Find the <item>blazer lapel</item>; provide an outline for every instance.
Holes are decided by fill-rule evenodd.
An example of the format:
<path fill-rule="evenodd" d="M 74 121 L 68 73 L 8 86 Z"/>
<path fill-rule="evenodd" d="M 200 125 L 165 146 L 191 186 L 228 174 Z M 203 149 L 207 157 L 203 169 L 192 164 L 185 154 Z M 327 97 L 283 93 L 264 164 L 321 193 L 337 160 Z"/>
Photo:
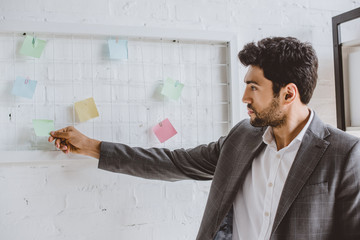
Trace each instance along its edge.
<path fill-rule="evenodd" d="M 313 121 L 309 127 L 303 138 L 302 143 L 294 160 L 293 164 L 290 170 L 281 195 L 279 203 L 272 230 L 272 234 L 274 233 L 287 212 L 297 197 L 303 187 L 314 170 L 328 146 L 330 143 L 323 139 L 329 134 L 328 131 L 323 124 L 320 119 L 319 120 L 315 114 Z"/>
<path fill-rule="evenodd" d="M 219 216 L 217 220 L 217 224 L 219 224 L 229 211 L 231 208 L 239 189 L 245 178 L 247 173 L 251 166 L 251 164 L 254 159 L 265 146 L 265 143 L 262 141 L 263 129 L 258 129 L 254 131 L 254 135 L 252 136 L 251 141 L 248 141 L 247 148 L 250 152 L 245 157 L 242 153 L 238 155 L 236 161 L 237 164 L 234 164 L 230 173 L 227 179 L 231 179 L 231 181 L 227 181 L 226 187 L 225 188 L 224 195 L 221 202 L 221 208 L 220 206 L 221 211 L 218 216 Z"/>

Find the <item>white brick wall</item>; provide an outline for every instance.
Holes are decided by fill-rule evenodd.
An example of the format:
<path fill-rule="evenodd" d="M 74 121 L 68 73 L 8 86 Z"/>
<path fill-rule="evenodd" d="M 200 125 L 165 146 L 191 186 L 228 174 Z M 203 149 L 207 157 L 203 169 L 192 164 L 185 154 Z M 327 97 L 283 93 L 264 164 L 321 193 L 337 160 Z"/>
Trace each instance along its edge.
<path fill-rule="evenodd" d="M 90 160 L 61 162 L 0 164 L 0 188 L 3 192 L 0 196 L 0 239 L 9 240 L 35 239 L 39 240 L 108 239 L 148 239 L 152 240 L 171 239 L 194 239 L 201 219 L 210 184 L 190 181 L 167 183 L 156 181 L 148 181 L 107 172 L 96 169 L 96 161 Z M 233 31 L 238 34 L 240 47 L 247 42 L 274 35 L 293 36 L 312 42 L 319 56 L 319 83 L 310 106 L 314 108 L 323 120 L 336 126 L 332 48 L 331 17 L 360 6 L 360 0 L 278 0 L 274 1 L 260 0 L 200 0 L 196 1 L 184 0 L 106 0 L 102 1 L 90 0 L 73 1 L 67 0 L 35 0 L 31 1 L 19 0 L 0 0 L 0 24 L 9 20 L 17 20 L 105 24 L 131 26 L 148 26 L 183 29 Z"/>

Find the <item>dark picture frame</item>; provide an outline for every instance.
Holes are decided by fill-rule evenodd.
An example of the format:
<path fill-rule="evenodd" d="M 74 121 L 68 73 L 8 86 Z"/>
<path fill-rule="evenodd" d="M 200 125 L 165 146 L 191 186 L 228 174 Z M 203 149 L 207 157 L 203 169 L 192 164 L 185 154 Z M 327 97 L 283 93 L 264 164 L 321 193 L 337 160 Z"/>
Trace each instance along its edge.
<path fill-rule="evenodd" d="M 340 25 L 342 24 L 360 17 L 360 8 L 357 8 L 339 15 L 333 17 L 332 20 L 333 45 L 334 61 L 335 86 L 336 102 L 337 127 L 342 130 L 346 130 L 345 108 L 344 93 L 344 76 L 343 72 L 342 51 L 342 47 Z"/>

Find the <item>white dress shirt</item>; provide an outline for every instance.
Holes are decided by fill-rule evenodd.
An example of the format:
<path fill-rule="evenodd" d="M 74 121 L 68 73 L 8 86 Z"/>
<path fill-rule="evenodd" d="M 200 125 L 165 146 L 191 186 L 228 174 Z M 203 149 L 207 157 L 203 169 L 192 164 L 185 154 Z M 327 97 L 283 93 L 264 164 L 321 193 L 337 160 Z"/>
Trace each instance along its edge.
<path fill-rule="evenodd" d="M 304 135 L 310 124 L 313 118 L 313 112 L 312 110 L 309 120 L 301 131 L 292 141 L 288 146 L 277 151 L 277 146 L 273 135 L 273 131 L 272 127 L 268 127 L 263 135 L 263 142 L 267 145 L 264 149 L 254 160 L 251 168 L 246 177 L 242 187 L 240 188 L 233 205 L 234 207 L 233 230 L 233 240 L 265 240 L 269 239 L 277 210 L 281 194 L 287 177 Z"/>

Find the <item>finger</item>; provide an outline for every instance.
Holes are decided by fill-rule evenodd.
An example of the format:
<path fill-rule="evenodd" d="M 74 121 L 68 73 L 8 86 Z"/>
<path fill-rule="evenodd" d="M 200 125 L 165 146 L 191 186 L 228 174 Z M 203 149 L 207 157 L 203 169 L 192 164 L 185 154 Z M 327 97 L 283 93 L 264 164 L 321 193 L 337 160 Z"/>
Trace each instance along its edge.
<path fill-rule="evenodd" d="M 67 150 L 68 149 L 67 145 L 66 145 L 62 143 L 61 142 L 59 149 L 62 150 Z"/>
<path fill-rule="evenodd" d="M 67 141 L 65 146 L 66 148 L 66 153 L 70 153 L 71 151 L 71 146 Z"/>
<path fill-rule="evenodd" d="M 67 128 L 65 128 L 55 131 L 50 132 L 50 135 L 53 137 L 57 138 L 68 139 L 69 137 L 69 131 L 68 133 Z"/>
<path fill-rule="evenodd" d="M 51 136 L 48 138 L 48 142 L 51 142 L 55 140 L 55 138 Z"/>
<path fill-rule="evenodd" d="M 62 139 L 57 138 L 55 141 L 55 146 L 58 148 L 60 148 L 61 140 Z"/>
<path fill-rule="evenodd" d="M 60 145 L 60 149 L 62 149 L 67 145 L 67 141 L 65 139 L 61 139 Z"/>
<path fill-rule="evenodd" d="M 66 146 L 66 150 L 64 150 L 65 152 L 65 154 L 67 154 L 71 152 L 70 149 L 71 149 L 69 144 L 66 144 L 65 148 Z"/>

